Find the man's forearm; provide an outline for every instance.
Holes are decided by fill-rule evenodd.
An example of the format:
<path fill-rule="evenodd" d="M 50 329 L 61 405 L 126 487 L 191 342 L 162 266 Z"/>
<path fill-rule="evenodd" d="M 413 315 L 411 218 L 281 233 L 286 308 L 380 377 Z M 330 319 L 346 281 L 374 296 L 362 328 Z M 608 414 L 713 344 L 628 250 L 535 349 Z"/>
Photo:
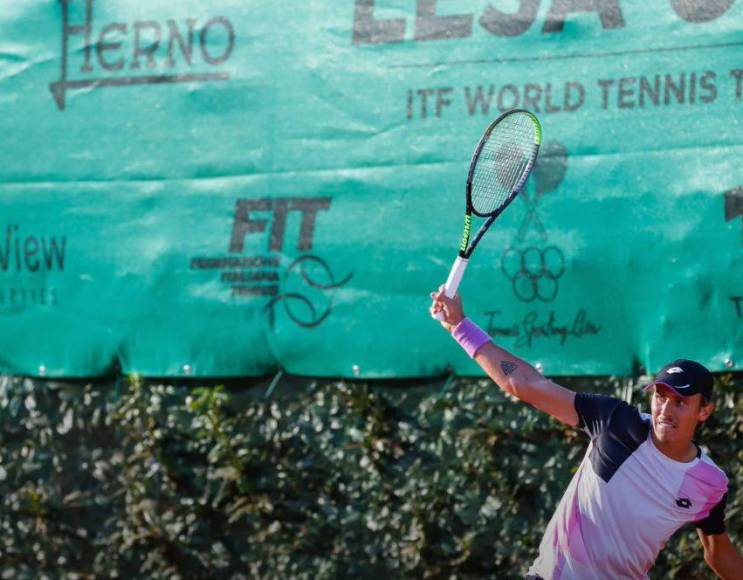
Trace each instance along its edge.
<path fill-rule="evenodd" d="M 530 364 L 502 348 L 495 345 L 487 334 L 468 319 L 463 319 L 453 330 L 452 336 L 503 391 L 549 414 L 561 422 L 575 426 L 579 422 L 574 403 L 576 394 L 548 380 Z"/>
<path fill-rule="evenodd" d="M 729 548 L 715 555 L 708 563 L 715 573 L 724 580 L 735 580 L 740 579 L 743 572 L 743 558 L 734 546 L 730 545 Z"/>
<path fill-rule="evenodd" d="M 704 554 L 705 560 L 711 569 L 721 578 L 725 580 L 735 580 L 741 577 L 741 573 L 743 570 L 743 558 L 734 545 L 726 532 L 716 535 L 712 535 L 704 534 L 701 530 L 697 530 L 704 549 Z"/>
<path fill-rule="evenodd" d="M 476 353 L 475 360 L 488 375 L 501 389 L 517 398 L 526 402 L 531 402 L 535 385 L 544 380 L 543 376 L 530 364 L 491 342 L 485 345 Z"/>

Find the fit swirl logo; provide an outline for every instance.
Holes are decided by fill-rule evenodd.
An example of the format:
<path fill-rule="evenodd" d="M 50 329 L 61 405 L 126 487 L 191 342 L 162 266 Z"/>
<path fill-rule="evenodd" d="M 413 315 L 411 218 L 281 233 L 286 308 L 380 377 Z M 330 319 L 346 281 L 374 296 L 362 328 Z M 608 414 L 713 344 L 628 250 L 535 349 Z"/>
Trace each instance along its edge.
<path fill-rule="evenodd" d="M 501 271 L 510 282 L 515 296 L 519 300 L 528 304 L 536 300 L 546 303 L 554 301 L 559 291 L 559 280 L 565 272 L 565 258 L 562 250 L 553 244 L 549 244 L 547 231 L 538 212 L 538 207 L 542 198 L 558 189 L 563 180 L 567 170 L 567 149 L 559 142 L 547 142 L 543 147 L 538 161 L 520 197 L 527 208 L 515 238 L 516 244 L 506 249 L 501 258 Z"/>
<path fill-rule="evenodd" d="M 353 271 L 340 277 L 325 259 L 312 252 L 318 218 L 330 209 L 332 199 L 328 197 L 288 197 L 280 198 L 240 199 L 236 200 L 227 253 L 215 256 L 196 256 L 191 259 L 190 269 L 203 271 L 218 270 L 221 285 L 228 288 L 232 299 L 269 298 L 261 310 L 273 329 L 281 312 L 293 323 L 303 328 L 314 328 L 324 322 L 332 312 L 336 292 L 352 279 Z M 284 259 L 292 248 L 301 254 L 284 267 Z"/>
<path fill-rule="evenodd" d="M 306 255 L 295 259 L 287 268 L 284 274 L 283 293 L 271 299 L 263 308 L 263 312 L 268 315 L 269 324 L 272 328 L 275 324 L 276 310 L 280 305 L 287 317 L 298 326 L 306 328 L 312 328 L 321 324 L 331 314 L 333 303 L 333 292 L 347 284 L 352 277 L 353 273 L 348 274 L 340 280 L 336 278 L 327 262 L 318 256 Z"/>

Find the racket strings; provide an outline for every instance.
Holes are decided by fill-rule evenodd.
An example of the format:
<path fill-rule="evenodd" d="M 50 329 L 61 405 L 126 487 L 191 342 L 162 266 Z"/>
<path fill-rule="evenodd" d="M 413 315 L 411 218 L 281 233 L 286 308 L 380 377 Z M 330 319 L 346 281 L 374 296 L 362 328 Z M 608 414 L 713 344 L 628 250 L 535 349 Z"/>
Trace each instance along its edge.
<path fill-rule="evenodd" d="M 515 113 L 504 118 L 496 126 L 483 146 L 476 163 L 472 180 L 471 197 L 473 207 L 479 214 L 491 214 L 497 210 L 523 185 L 522 181 L 527 173 L 537 145 L 537 128 L 530 117 L 523 113 Z"/>

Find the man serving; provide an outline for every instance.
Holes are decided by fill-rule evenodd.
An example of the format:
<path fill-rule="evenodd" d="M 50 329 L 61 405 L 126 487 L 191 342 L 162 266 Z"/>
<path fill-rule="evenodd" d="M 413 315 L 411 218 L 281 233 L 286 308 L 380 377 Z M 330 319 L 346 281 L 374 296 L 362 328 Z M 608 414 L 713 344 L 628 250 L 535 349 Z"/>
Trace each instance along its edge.
<path fill-rule="evenodd" d="M 444 314 L 440 323 L 503 391 L 571 426 L 580 427 L 591 439 L 588 450 L 552 517 L 540 545 L 538 557 L 528 571 L 528 580 L 598 580 L 644 579 L 671 534 L 689 522 L 697 528 L 707 563 L 721 579 L 743 579 L 743 559 L 729 539 L 724 522 L 728 480 L 723 471 L 692 441 L 697 427 L 708 419 L 712 412 L 713 375 L 698 362 L 680 359 L 666 365 L 645 389 L 652 391 L 650 416 L 620 400 L 602 395 L 575 393 L 549 380 L 529 364 L 494 344 L 486 333 L 464 315 L 459 295 L 448 298 L 441 288 L 432 295 L 431 315 Z"/>

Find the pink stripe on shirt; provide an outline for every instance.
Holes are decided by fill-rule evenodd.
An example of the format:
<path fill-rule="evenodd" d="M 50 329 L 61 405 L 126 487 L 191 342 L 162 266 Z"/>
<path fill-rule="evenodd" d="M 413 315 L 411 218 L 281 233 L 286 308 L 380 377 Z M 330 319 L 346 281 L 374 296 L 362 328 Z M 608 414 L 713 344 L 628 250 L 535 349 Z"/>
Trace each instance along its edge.
<path fill-rule="evenodd" d="M 722 498 L 727 488 L 727 479 L 724 473 L 715 466 L 701 460 L 696 465 L 688 470 L 685 474 L 677 494 L 678 498 L 686 498 L 690 500 L 694 509 L 703 502 L 696 515 L 696 520 L 701 520 L 707 517 L 712 509 Z"/>

